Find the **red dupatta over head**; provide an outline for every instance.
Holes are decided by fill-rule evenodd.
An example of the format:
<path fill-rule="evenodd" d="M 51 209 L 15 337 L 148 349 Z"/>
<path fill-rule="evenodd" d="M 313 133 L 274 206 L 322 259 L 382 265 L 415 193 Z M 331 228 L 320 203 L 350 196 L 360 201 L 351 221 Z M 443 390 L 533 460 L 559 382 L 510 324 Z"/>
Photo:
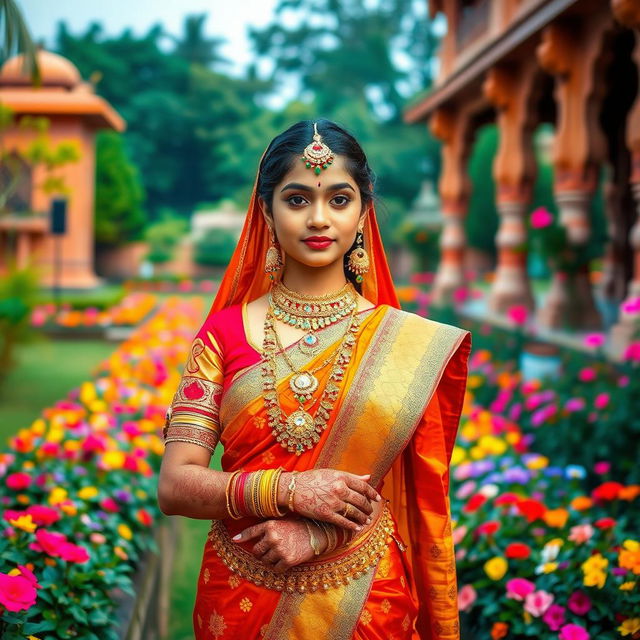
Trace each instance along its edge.
<path fill-rule="evenodd" d="M 264 270 L 264 262 L 270 239 L 268 228 L 260 208 L 257 192 L 259 169 L 258 170 L 240 238 L 225 272 L 220 286 L 211 308 L 209 315 L 219 310 L 232 305 L 253 300 L 267 292 L 271 286 L 271 280 Z M 376 305 L 386 304 L 399 309 L 400 305 L 394 287 L 378 227 L 373 200 L 368 204 L 364 227 L 364 247 L 368 252 L 370 260 L 370 270 L 363 275 L 362 295 Z M 261 156 L 260 167 L 266 151 Z"/>

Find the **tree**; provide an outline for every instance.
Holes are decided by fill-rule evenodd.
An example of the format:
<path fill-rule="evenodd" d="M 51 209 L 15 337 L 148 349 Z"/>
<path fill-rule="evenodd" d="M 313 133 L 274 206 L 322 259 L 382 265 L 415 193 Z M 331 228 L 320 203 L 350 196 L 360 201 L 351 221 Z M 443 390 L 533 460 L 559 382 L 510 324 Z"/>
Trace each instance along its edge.
<path fill-rule="evenodd" d="M 0 0 L 0 34 L 0 65 L 16 53 L 24 55 L 23 70 L 30 74 L 33 86 L 41 86 L 42 82 L 41 74 L 36 55 L 37 49 L 32 39 L 26 23 L 15 1 L 11 0 Z"/>
<path fill-rule="evenodd" d="M 96 139 L 96 185 L 95 208 L 95 240 L 99 245 L 117 246 L 140 238 L 146 222 L 146 216 L 142 206 L 144 199 L 144 193 L 138 170 L 128 159 L 121 134 L 111 131 L 104 131 L 99 133 Z"/>

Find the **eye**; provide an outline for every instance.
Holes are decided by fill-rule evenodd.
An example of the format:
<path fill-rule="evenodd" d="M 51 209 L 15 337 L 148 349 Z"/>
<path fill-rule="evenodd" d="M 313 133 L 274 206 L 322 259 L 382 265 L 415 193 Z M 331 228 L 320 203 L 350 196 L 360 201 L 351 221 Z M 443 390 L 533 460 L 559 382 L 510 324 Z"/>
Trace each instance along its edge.
<path fill-rule="evenodd" d="M 303 204 L 306 202 L 305 198 L 299 195 L 294 195 L 287 198 L 287 202 L 292 205 L 295 206 L 299 206 Z M 297 201 L 293 202 L 295 201 L 293 200 L 299 200 Z"/>
<path fill-rule="evenodd" d="M 341 202 L 336 202 L 337 206 L 346 206 L 350 201 L 351 203 L 351 198 L 345 195 L 338 195 L 333 198 L 334 201 L 338 200 L 341 200 Z"/>

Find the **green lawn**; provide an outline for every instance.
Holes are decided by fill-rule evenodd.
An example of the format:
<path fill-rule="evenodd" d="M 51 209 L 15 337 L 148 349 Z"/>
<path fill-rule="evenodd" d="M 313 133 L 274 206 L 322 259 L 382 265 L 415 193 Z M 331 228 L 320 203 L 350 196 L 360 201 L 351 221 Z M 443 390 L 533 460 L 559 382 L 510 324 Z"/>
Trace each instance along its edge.
<path fill-rule="evenodd" d="M 93 369 L 117 348 L 117 344 L 95 340 L 54 340 L 44 339 L 19 348 L 17 355 L 18 364 L 9 374 L 0 388 L 0 450 L 5 448 L 6 438 L 15 434 L 18 429 L 29 426 L 41 413 L 43 409 L 64 398 L 69 391 L 84 381 L 91 378 Z"/>
<path fill-rule="evenodd" d="M 194 607 L 196 588 L 205 540 L 211 523 L 209 520 L 197 520 L 180 517 L 177 546 L 174 561 L 173 574 L 171 580 L 171 594 L 169 632 L 167 638 L 174 640 L 193 640 L 192 612 Z M 211 467 L 220 470 L 220 458 L 222 454 L 222 449 L 219 445 L 214 454 Z"/>

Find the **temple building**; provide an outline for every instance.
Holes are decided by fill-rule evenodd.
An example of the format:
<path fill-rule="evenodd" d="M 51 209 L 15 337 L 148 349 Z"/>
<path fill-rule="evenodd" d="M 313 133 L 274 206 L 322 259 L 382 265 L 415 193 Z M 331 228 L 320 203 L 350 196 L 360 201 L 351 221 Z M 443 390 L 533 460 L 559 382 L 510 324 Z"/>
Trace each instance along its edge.
<path fill-rule="evenodd" d="M 91 84 L 83 81 L 77 68 L 68 60 L 51 52 L 39 50 L 37 56 L 42 78 L 42 86 L 33 87 L 29 76 L 23 73 L 23 55 L 8 59 L 0 70 L 0 104 L 7 106 L 14 112 L 14 124 L 2 132 L 2 149 L 15 157 L 12 165 L 19 167 L 18 176 L 12 175 L 6 167 L 0 167 L 0 190 L 7 188 L 9 181 L 17 179 L 17 185 L 0 213 L 0 275 L 13 260 L 22 268 L 31 262 L 42 272 L 42 283 L 45 287 L 54 283 L 54 254 L 58 250 L 60 271 L 57 284 L 65 288 L 89 288 L 99 284 L 94 269 L 95 134 L 100 129 L 125 130 L 125 122 L 105 100 L 95 94 Z M 79 150 L 80 160 L 59 167 L 55 174 L 68 188 L 65 233 L 56 238 L 52 236 L 49 216 L 53 194 L 42 189 L 46 176 L 44 167 L 39 164 L 32 167 L 23 159 L 23 152 L 33 141 L 38 132 L 19 126 L 20 120 L 25 115 L 46 117 L 50 123 L 47 136 L 52 146 L 73 140 Z"/>
<path fill-rule="evenodd" d="M 617 353 L 632 340 L 640 322 L 639 304 L 632 304 L 640 295 L 640 95 L 638 91 L 640 64 L 640 0 L 429 0 L 430 18 L 443 13 L 448 25 L 439 53 L 439 75 L 432 89 L 405 109 L 405 122 L 425 122 L 442 144 L 442 170 L 438 186 L 444 223 L 440 244 L 441 256 L 434 287 L 435 300 L 445 300 L 464 283 L 463 262 L 466 243 L 464 223 L 471 191 L 467 163 L 478 129 L 489 122 L 497 126 L 499 143 L 493 166 L 500 223 L 495 240 L 498 252 L 496 271 L 488 301 L 489 310 L 500 315 L 514 304 L 525 304 L 535 315 L 540 326 L 551 328 L 569 325 L 580 331 L 602 330 L 606 325 L 594 300 L 594 284 L 587 267 L 570 277 L 560 271 L 553 272 L 551 287 L 543 305 L 536 310 L 527 271 L 527 254 L 521 250 L 527 238 L 526 222 L 537 170 L 532 137 L 538 125 L 549 123 L 554 127 L 552 162 L 554 171 L 553 196 L 570 242 L 577 247 L 589 240 L 591 229 L 591 204 L 602 170 L 605 174 L 604 193 L 608 235 L 600 293 L 620 312 L 609 330 Z"/>

